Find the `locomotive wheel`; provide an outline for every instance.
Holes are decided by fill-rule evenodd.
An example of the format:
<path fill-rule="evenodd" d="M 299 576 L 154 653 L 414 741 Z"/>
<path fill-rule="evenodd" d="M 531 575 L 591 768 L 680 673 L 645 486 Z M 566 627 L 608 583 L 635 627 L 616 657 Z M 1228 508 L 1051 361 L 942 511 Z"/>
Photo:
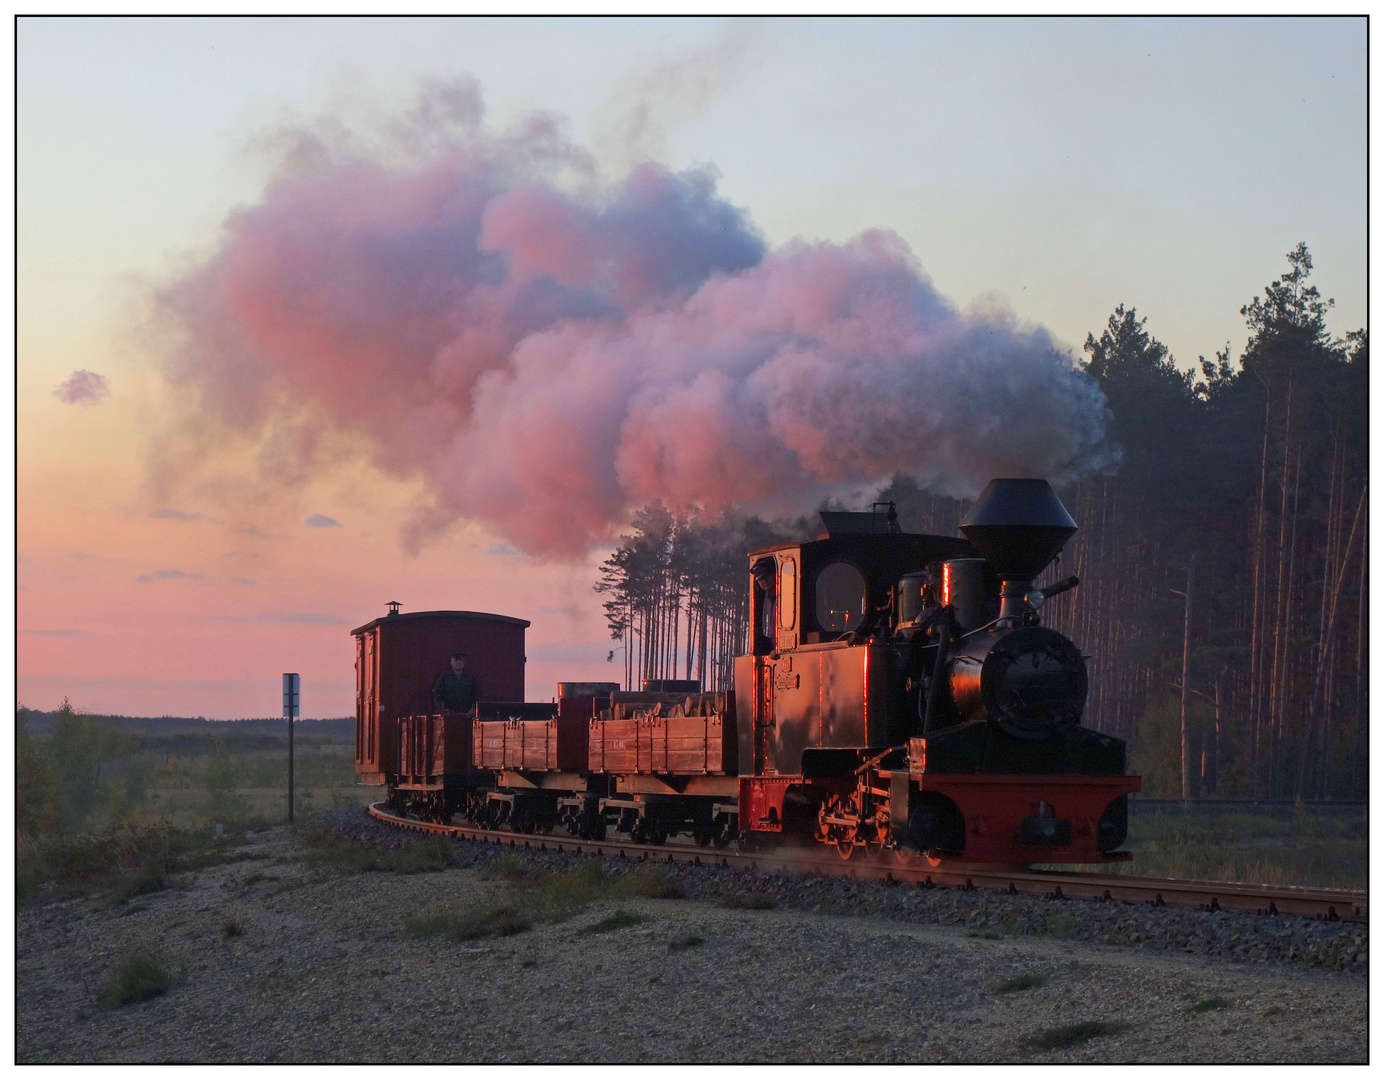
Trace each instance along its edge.
<path fill-rule="evenodd" d="M 849 839 L 839 839 L 836 844 L 838 853 L 843 860 L 849 860 L 853 855 L 855 851 L 855 845 L 853 840 Z"/>

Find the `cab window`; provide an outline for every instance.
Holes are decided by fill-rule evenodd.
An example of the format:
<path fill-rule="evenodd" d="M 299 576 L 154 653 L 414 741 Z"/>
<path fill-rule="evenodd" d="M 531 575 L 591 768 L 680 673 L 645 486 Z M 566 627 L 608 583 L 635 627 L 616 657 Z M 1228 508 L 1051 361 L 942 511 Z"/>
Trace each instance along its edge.
<path fill-rule="evenodd" d="M 815 580 L 816 612 L 817 623 L 822 631 L 833 633 L 846 632 L 859 626 L 863 618 L 866 600 L 866 581 L 862 573 L 853 565 L 843 562 L 828 564 L 819 572 Z"/>
<path fill-rule="evenodd" d="M 779 582 L 778 599 L 780 628 L 784 630 L 792 630 L 795 624 L 797 603 L 797 580 L 795 559 L 789 557 L 782 560 L 779 569 Z"/>

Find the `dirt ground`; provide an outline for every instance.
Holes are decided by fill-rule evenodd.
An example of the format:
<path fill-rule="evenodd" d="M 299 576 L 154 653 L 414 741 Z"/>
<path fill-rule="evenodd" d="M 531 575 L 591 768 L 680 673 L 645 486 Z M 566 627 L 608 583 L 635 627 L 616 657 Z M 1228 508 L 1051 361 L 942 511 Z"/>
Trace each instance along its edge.
<path fill-rule="evenodd" d="M 88 898 L 26 908 L 18 919 L 16 1035 L 20 1062 L 537 1062 L 971 1062 L 1016 1061 L 1165 1062 L 1366 1062 L 1367 979 L 1285 964 L 1249 964 L 1052 939 L 970 937 L 963 928 L 913 925 L 879 918 L 731 909 L 686 900 L 602 899 L 561 922 L 542 922 L 512 936 L 464 942 L 407 935 L 404 918 L 447 900 L 503 903 L 507 884 L 469 867 L 424 874 L 322 874 L 303 865 L 299 840 L 285 829 L 258 836 L 251 859 L 186 875 L 177 886 L 124 903 Z M 136 949 L 157 949 L 177 973 L 173 987 L 155 999 L 105 1010 L 94 1004 L 121 957 Z M 1074 1025 L 1086 1025 L 1063 1047 L 1044 1049 Z M 618 909 L 626 926 L 595 932 Z M 1037 985 L 1006 990 L 1018 975 Z"/>

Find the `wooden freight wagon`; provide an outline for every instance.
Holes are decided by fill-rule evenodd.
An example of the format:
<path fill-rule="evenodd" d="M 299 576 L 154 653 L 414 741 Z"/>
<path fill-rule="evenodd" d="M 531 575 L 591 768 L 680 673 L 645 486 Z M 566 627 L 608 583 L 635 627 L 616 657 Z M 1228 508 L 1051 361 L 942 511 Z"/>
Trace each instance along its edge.
<path fill-rule="evenodd" d="M 397 787 L 401 789 L 442 789 L 445 777 L 461 777 L 469 766 L 471 755 L 472 725 L 469 717 L 459 714 L 433 714 L 402 717 L 399 721 L 399 769 Z"/>
<path fill-rule="evenodd" d="M 727 713 L 727 699 L 725 694 L 700 694 L 688 695 L 615 693 L 610 710 L 591 722 L 588 761 L 589 771 L 619 774 L 735 775 L 737 763 L 735 723 Z"/>
<path fill-rule="evenodd" d="M 481 700 L 522 700 L 524 696 L 524 640 L 529 621 L 490 613 L 466 611 L 430 611 L 399 613 L 393 603 L 391 612 L 352 631 L 356 641 L 356 770 L 361 784 L 385 784 L 399 772 L 399 718 L 436 713 L 432 692 L 439 675 L 448 670 L 452 653 L 464 651 L 481 687 Z"/>
<path fill-rule="evenodd" d="M 473 750 L 472 761 L 476 768 L 498 771 L 507 770 L 546 772 L 558 770 L 559 750 L 557 706 L 551 703 L 489 702 L 478 705 L 474 715 L 472 742 Z"/>
<path fill-rule="evenodd" d="M 733 766 L 727 770 L 727 746 L 724 718 L 720 715 L 703 716 L 650 718 L 648 731 L 650 742 L 650 770 L 654 773 L 679 774 L 721 774 L 734 771 Z M 734 759 L 734 735 L 733 731 L 730 743 L 730 759 Z"/>

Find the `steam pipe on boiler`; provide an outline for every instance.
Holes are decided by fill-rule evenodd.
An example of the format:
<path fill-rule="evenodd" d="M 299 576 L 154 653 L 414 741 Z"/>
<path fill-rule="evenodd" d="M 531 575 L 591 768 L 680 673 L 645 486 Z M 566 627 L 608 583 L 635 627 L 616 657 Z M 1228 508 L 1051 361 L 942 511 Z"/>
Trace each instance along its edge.
<path fill-rule="evenodd" d="M 951 605 L 945 605 L 939 611 L 934 624 L 937 636 L 937 649 L 932 677 L 928 690 L 926 713 L 924 717 L 923 728 L 924 734 L 930 730 L 939 705 L 940 695 L 951 641 L 952 611 Z"/>

